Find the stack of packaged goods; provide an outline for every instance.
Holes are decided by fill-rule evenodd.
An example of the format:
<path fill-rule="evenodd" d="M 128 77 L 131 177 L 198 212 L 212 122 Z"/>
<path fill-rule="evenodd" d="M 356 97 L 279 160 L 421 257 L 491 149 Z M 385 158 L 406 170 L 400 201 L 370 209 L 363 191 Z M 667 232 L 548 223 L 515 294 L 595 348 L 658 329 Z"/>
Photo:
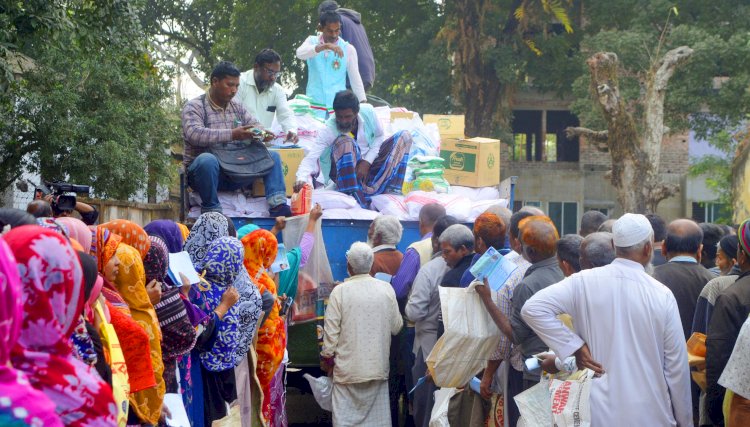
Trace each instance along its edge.
<path fill-rule="evenodd" d="M 434 156 L 424 156 L 418 155 L 410 159 L 409 164 L 410 175 L 407 176 L 404 181 L 403 193 L 407 194 L 413 191 L 420 191 L 433 192 L 444 194 L 450 192 L 450 186 L 444 177 L 444 168 L 443 164 L 444 160 L 440 157 Z"/>

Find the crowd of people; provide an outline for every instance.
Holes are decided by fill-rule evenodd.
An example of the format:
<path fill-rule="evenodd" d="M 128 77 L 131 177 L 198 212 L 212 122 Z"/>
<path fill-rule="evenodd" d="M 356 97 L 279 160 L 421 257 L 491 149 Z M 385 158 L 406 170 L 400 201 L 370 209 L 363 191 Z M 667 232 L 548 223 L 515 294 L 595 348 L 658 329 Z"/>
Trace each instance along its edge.
<path fill-rule="evenodd" d="M 37 217 L 16 209 L 0 208 L 0 285 L 3 297 L 0 309 L 3 334 L 2 371 L 0 378 L 0 426 L 163 426 L 172 415 L 164 395 L 180 395 L 191 426 L 209 426 L 236 411 L 242 426 L 285 425 L 284 376 L 287 325 L 284 301 L 297 295 L 297 271 L 305 265 L 315 242 L 313 231 L 323 212 L 319 206 L 314 207 L 298 247 L 286 251 L 288 269 L 274 273 L 270 269 L 278 254 L 277 234 L 286 226 L 281 218 L 270 231 L 248 224 L 236 230 L 231 220 L 216 211 L 201 215 L 191 228 L 170 220 L 156 220 L 142 227 L 128 220 L 114 220 L 90 227 L 76 217 Z M 186 253 L 201 280 L 192 284 L 184 274 L 169 274 L 170 254 Z"/>
<path fill-rule="evenodd" d="M 504 396 L 504 426 L 516 426 L 521 415 L 514 398 L 539 383 L 542 375 L 590 368 L 595 374 L 590 395 L 591 425 L 747 426 L 750 389 L 746 367 L 750 329 L 750 292 L 746 277 L 750 269 L 750 220 L 734 228 L 680 218 L 667 224 L 657 215 L 626 214 L 618 219 L 609 219 L 598 210 L 584 213 L 579 234 L 560 237 L 552 220 L 536 207 L 526 207 L 514 213 L 497 205 L 479 217 L 471 229 L 452 218 L 438 205 L 425 205 L 420 215 L 421 239 L 402 253 L 396 249 L 401 237 L 401 225 L 392 217 L 380 216 L 371 224 L 367 245 L 355 244 L 346 256 L 351 279 L 335 288 L 325 319 L 322 368 L 333 375 L 333 425 L 396 426 L 405 419 L 406 425 L 429 426 L 437 387 L 431 380 L 426 360 L 445 330 L 441 315 L 440 287 L 473 287 L 502 335 L 493 354 L 474 355 L 487 361 L 485 369 L 476 373 L 481 380 L 478 394 L 467 389 L 452 398 L 448 415 L 450 425 L 485 425 L 490 403 Z M 504 283 L 476 282 L 470 268 L 492 246 L 516 266 Z M 705 360 L 689 364 L 687 341 L 702 333 L 705 340 Z M 703 355 L 691 345 L 691 357 Z M 542 359 L 538 369 L 530 360 Z"/>

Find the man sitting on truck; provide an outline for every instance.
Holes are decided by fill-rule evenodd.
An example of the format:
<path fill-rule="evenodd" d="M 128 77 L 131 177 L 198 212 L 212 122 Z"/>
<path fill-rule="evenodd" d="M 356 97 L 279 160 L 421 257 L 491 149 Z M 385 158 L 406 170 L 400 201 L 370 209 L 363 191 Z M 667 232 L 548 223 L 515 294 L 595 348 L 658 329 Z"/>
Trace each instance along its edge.
<path fill-rule="evenodd" d="M 407 132 L 398 132 L 384 141 L 383 131 L 372 106 L 367 104 L 360 105 L 356 96 L 351 91 L 345 90 L 336 94 L 333 104 L 335 115 L 327 120 L 325 129 L 320 131 L 315 142 L 303 158 L 296 175 L 295 191 L 299 191 L 305 183 L 313 184 L 313 174 L 323 174 L 317 180 L 324 183 L 330 178 L 336 185 L 338 191 L 353 196 L 362 207 L 367 208 L 372 196 L 384 193 L 400 194 L 412 143 L 411 135 Z"/>
<path fill-rule="evenodd" d="M 241 105 L 233 100 L 239 85 L 240 71 L 230 62 L 222 61 L 213 70 L 210 77 L 210 87 L 207 93 L 186 102 L 182 112 L 182 125 L 184 144 L 184 164 L 188 185 L 198 192 L 201 198 L 201 213 L 213 211 L 222 212 L 222 208 L 217 195 L 218 191 L 232 191 L 243 187 L 222 178 L 219 161 L 209 150 L 213 145 L 225 142 L 251 140 L 254 136 L 254 131 L 261 127 L 260 123 Z M 268 151 L 274 162 L 273 168 L 263 179 L 271 217 L 291 216 L 291 209 L 286 203 L 286 190 L 280 155 L 273 151 Z"/>

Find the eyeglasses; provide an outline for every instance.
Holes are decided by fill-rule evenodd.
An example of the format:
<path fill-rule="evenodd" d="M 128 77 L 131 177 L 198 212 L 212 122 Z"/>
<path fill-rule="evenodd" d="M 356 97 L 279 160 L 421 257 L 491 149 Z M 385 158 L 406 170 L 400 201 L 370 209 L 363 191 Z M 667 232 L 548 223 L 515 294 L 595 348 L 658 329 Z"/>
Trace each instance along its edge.
<path fill-rule="evenodd" d="M 282 71 L 275 71 L 268 68 L 267 67 L 263 67 L 264 70 L 268 76 L 272 78 L 276 78 L 280 76 L 281 72 Z"/>

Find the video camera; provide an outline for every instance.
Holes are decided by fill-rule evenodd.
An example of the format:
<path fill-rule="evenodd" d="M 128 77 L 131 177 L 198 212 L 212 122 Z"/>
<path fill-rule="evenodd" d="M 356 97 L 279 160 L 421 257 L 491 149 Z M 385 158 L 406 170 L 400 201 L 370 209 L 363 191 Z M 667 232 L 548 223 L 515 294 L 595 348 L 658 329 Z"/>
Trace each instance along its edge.
<path fill-rule="evenodd" d="M 42 199 L 48 195 L 53 195 L 51 205 L 54 211 L 58 212 L 74 210 L 77 202 L 76 196 L 65 193 L 89 194 L 90 190 L 90 186 L 72 184 L 60 181 L 48 182 L 43 180 L 42 184 L 35 185 L 35 199 Z"/>

